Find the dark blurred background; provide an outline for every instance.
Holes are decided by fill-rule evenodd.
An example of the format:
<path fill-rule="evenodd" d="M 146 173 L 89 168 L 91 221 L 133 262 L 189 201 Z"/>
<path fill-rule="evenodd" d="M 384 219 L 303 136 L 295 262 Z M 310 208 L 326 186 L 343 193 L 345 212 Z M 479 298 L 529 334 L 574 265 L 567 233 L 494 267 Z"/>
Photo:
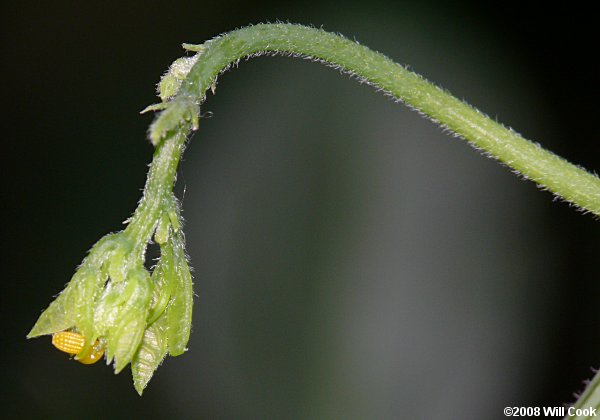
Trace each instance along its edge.
<path fill-rule="evenodd" d="M 280 20 L 314 25 L 345 34 L 405 64 L 523 134 L 591 170 L 599 171 L 597 69 L 591 62 L 598 45 L 593 14 L 574 2 L 534 10 L 505 3 L 498 7 L 463 2 L 339 1 L 269 2 L 173 2 L 11 2 L 2 6 L 3 111 L 2 172 L 2 405 L 2 418 L 190 418 L 391 419 L 406 418 L 501 419 L 503 406 L 556 406 L 573 401 L 573 394 L 600 364 L 599 259 L 600 222 L 559 202 L 404 107 L 332 70 L 304 60 L 270 57 L 244 62 L 221 78 L 214 98 L 211 93 L 201 112 L 212 112 L 192 139 L 180 169 L 177 191 L 183 203 L 189 254 L 195 270 L 196 305 L 189 351 L 182 357 L 166 359 L 141 399 L 134 391 L 129 370 L 116 376 L 104 365 L 82 366 L 51 347 L 49 337 L 26 341 L 25 336 L 40 313 L 67 282 L 89 247 L 106 232 L 120 230 L 138 201 L 153 150 L 144 135 L 152 117 L 137 112 L 156 100 L 153 88 L 171 61 L 184 54 L 181 42 L 200 43 L 220 33 L 251 23 Z"/>

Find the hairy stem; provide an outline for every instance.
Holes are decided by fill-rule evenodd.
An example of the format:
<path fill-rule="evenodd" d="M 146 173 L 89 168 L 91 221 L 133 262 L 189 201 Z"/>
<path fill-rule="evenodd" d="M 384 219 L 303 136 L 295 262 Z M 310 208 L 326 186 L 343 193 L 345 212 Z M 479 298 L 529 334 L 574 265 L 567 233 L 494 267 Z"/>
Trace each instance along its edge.
<path fill-rule="evenodd" d="M 474 108 L 381 54 L 338 35 L 312 28 L 288 24 L 262 24 L 233 31 L 204 44 L 202 54 L 182 84 L 176 99 L 192 99 L 202 102 L 208 88 L 214 85 L 219 74 L 241 58 L 265 52 L 277 52 L 312 57 L 351 73 L 390 94 L 451 130 L 474 145 L 560 197 L 596 215 L 600 215 L 600 179 L 524 138 L 517 133 L 492 120 Z"/>
<path fill-rule="evenodd" d="M 136 245 L 133 255 L 137 258 L 143 257 L 144 252 L 162 212 L 168 208 L 172 207 L 172 203 L 168 202 L 175 180 L 177 167 L 184 148 L 186 137 L 184 133 L 176 132 L 159 145 L 155 151 L 142 198 L 124 233 L 135 240 L 133 241 Z"/>

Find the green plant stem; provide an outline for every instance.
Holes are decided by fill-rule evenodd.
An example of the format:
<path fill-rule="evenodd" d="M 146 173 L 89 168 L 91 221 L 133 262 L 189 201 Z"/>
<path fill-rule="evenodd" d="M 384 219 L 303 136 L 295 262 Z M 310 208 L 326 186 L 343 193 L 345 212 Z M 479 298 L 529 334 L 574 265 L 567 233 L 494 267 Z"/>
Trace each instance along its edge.
<path fill-rule="evenodd" d="M 209 88 L 214 85 L 219 74 L 241 58 L 265 52 L 277 52 L 311 57 L 340 68 L 366 81 L 421 112 L 489 154 L 563 199 L 593 214 L 600 215 L 600 179 L 581 168 L 572 164 L 496 122 L 467 104 L 381 54 L 340 36 L 317 29 L 292 24 L 262 24 L 233 31 L 204 44 L 202 54 L 184 81 L 175 100 L 190 99 L 201 102 Z"/>
<path fill-rule="evenodd" d="M 176 176 L 177 167 L 184 148 L 186 137 L 183 132 L 176 132 L 158 145 L 155 151 L 142 198 L 124 233 L 136 244 L 133 254 L 137 260 L 143 258 L 146 247 L 159 220 L 162 212 L 171 210 L 173 204 L 170 199 Z"/>
<path fill-rule="evenodd" d="M 587 386 L 585 390 L 581 395 L 573 406 L 574 409 L 585 409 L 594 408 L 597 410 L 597 414 L 600 415 L 600 371 L 598 371 Z M 571 415 L 573 416 L 568 416 L 564 419 L 571 420 L 583 420 L 591 418 L 591 416 L 581 415 L 583 416 Z M 592 417 L 596 419 L 596 416 Z"/>

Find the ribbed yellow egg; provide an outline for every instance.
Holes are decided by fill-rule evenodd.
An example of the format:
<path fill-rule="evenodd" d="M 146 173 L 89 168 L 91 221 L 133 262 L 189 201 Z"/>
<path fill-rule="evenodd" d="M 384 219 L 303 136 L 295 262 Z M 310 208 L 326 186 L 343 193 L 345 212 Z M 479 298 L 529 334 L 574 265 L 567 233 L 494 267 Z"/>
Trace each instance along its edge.
<path fill-rule="evenodd" d="M 52 344 L 58 349 L 64 352 L 72 355 L 76 355 L 84 348 L 85 340 L 81 334 L 71 331 L 64 331 L 53 334 L 52 339 Z M 104 348 L 100 346 L 99 340 L 97 340 L 88 354 L 84 357 L 77 360 L 83 364 L 93 364 L 100 360 L 104 354 Z"/>

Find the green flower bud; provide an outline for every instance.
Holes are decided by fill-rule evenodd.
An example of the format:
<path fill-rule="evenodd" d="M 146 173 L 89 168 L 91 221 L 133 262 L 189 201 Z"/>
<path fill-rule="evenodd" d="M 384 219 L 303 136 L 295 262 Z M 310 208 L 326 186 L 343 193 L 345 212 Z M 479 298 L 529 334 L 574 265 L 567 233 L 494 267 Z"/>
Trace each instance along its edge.
<path fill-rule="evenodd" d="M 135 389 L 141 393 L 167 353 L 175 356 L 184 353 L 188 340 L 191 327 L 192 283 L 185 255 L 182 231 L 173 229 L 173 219 L 180 228 L 178 204 L 173 195 L 164 199 L 164 208 L 156 225 L 155 236 L 161 247 L 161 257 L 152 274 L 143 268 L 139 245 L 134 244 L 127 232 L 107 236 L 94 246 L 66 288 L 42 314 L 29 334 L 29 338 L 47 334 L 62 334 L 56 342 L 59 349 L 76 354 L 75 359 L 87 364 L 105 355 L 107 364 L 114 362 L 115 374 L 131 363 Z M 76 340 L 68 343 L 64 340 Z"/>
<path fill-rule="evenodd" d="M 120 296 L 117 286 L 107 293 L 103 305 L 99 305 L 98 309 L 102 311 L 99 315 L 101 321 L 97 327 L 104 329 L 103 334 L 106 340 L 106 352 L 107 364 L 114 360 L 116 373 L 120 372 L 132 359 L 143 337 L 152 293 L 152 286 L 149 273 L 141 267 L 131 271 L 125 282 L 125 288 Z"/>
<path fill-rule="evenodd" d="M 164 103 L 176 95 L 183 81 L 193 66 L 198 61 L 199 53 L 191 57 L 185 57 L 175 60 L 171 65 L 168 71 L 161 79 L 158 85 L 158 92 L 159 96 Z"/>

